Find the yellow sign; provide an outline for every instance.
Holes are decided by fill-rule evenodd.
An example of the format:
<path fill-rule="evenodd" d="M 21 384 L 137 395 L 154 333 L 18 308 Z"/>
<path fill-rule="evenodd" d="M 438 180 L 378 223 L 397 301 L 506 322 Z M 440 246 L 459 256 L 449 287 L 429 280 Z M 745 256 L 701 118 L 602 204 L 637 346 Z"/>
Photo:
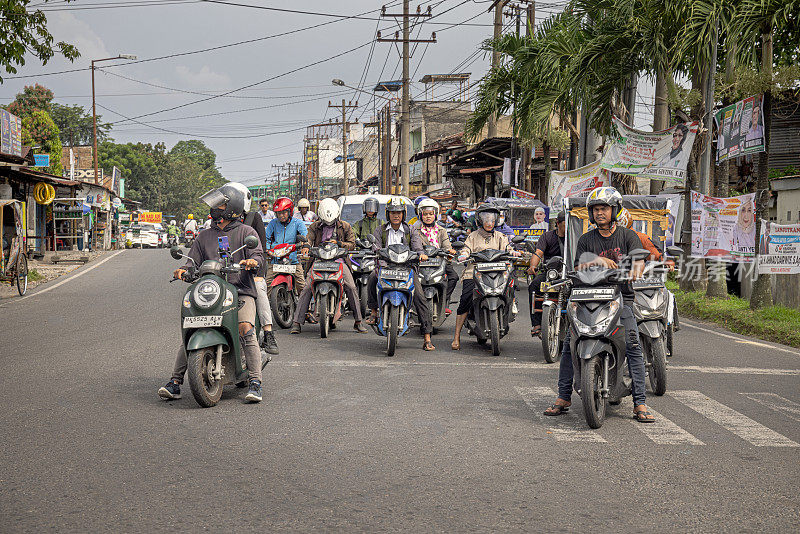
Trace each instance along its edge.
<path fill-rule="evenodd" d="M 162 212 L 143 212 L 139 214 L 139 222 L 142 223 L 153 223 L 153 224 L 162 222 Z"/>

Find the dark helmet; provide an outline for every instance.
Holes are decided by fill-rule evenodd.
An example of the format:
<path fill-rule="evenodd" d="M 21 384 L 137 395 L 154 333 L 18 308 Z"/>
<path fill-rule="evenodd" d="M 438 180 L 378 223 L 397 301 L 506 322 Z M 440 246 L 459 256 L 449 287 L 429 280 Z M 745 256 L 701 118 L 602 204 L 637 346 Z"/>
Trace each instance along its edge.
<path fill-rule="evenodd" d="M 229 182 L 218 188 L 210 191 L 201 196 L 200 199 L 212 209 L 226 203 L 226 208 L 222 215 L 223 219 L 234 220 L 242 217 L 246 210 L 250 206 L 251 194 L 243 185 L 234 182 Z"/>
<path fill-rule="evenodd" d="M 374 197 L 367 197 L 362 204 L 362 212 L 365 216 L 369 212 L 378 213 L 380 206 L 378 199 Z"/>
<path fill-rule="evenodd" d="M 596 224 L 593 214 L 592 208 L 596 205 L 609 205 L 612 209 L 612 213 L 611 217 L 612 221 L 616 221 L 620 214 L 623 208 L 622 204 L 623 196 L 613 187 L 604 186 L 596 188 L 588 195 L 586 205 L 589 219 L 592 224 Z"/>
<path fill-rule="evenodd" d="M 475 220 L 479 227 L 482 227 L 484 222 L 485 218 L 493 218 L 494 224 L 496 224 L 500 216 L 500 210 L 497 206 L 489 204 L 484 204 L 477 209 L 475 215 Z"/>

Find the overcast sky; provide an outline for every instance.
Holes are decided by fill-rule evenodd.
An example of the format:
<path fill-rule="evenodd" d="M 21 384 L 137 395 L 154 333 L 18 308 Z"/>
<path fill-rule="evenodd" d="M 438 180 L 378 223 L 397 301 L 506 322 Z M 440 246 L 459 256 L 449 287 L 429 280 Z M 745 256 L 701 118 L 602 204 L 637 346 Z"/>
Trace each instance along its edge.
<path fill-rule="evenodd" d="M 88 67 L 90 60 L 126 54 L 136 54 L 139 62 L 116 61 L 99 64 L 110 68 L 96 74 L 98 113 L 115 124 L 111 135 L 116 142 L 165 142 L 169 148 L 181 139 L 201 139 L 216 152 L 224 177 L 249 183 L 262 182 L 272 171 L 271 164 L 302 161 L 304 126 L 336 116 L 327 106 L 328 100 L 357 99 L 362 106 L 352 116 L 368 120 L 374 110 L 369 96 L 331 85 L 333 77 L 368 90 L 380 79 L 401 78 L 398 48 L 391 43 L 373 43 L 376 29 L 391 37 L 398 28 L 392 19 L 379 19 L 380 7 L 385 3 L 391 13 L 402 12 L 402 2 L 306 0 L 299 1 L 235 0 L 221 3 L 193 0 L 80 0 L 68 4 L 55 0 L 39 7 L 47 12 L 50 29 L 56 39 L 76 44 L 82 56 L 73 63 L 56 58 L 43 67 L 33 58 L 18 72 L 17 77 Z M 476 50 L 491 33 L 492 14 L 487 12 L 490 0 L 434 0 L 430 3 L 435 17 L 414 29 L 412 37 L 429 38 L 432 31 L 437 31 L 437 44 L 419 45 L 411 61 L 412 97 L 420 94 L 424 86 L 417 81 L 428 73 L 471 72 L 473 83 L 487 71 L 489 58 Z M 18 78 L 9 75 L 0 87 L 0 101 L 9 102 L 24 86 L 39 83 L 53 90 L 56 102 L 91 107 L 91 74 L 86 70 L 58 75 Z M 537 21 L 562 7 L 563 1 L 537 2 Z M 258 9 L 265 7 L 349 16 L 365 13 L 360 19 L 343 20 L 327 16 Z M 253 39 L 259 40 L 222 49 L 150 61 L 143 60 L 215 47 Z"/>

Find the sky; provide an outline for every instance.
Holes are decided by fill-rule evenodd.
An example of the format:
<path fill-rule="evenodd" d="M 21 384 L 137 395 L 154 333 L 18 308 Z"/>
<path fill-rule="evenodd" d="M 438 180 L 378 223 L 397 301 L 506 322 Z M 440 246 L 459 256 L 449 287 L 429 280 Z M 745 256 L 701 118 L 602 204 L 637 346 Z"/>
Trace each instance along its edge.
<path fill-rule="evenodd" d="M 305 126 L 337 117 L 335 110 L 328 109 L 328 101 L 358 100 L 360 106 L 350 117 L 369 121 L 375 107 L 371 95 L 332 85 L 332 78 L 369 91 L 377 81 L 401 78 L 399 47 L 391 43 L 374 42 L 377 29 L 387 38 L 400 28 L 393 18 L 380 18 L 380 7 L 385 4 L 389 13 L 402 13 L 402 1 L 248 0 L 76 0 L 72 2 L 34 0 L 31 5 L 45 11 L 54 40 L 75 44 L 82 56 L 73 63 L 57 57 L 44 66 L 34 57 L 0 85 L 0 101 L 9 102 L 25 85 L 42 84 L 55 92 L 55 102 L 91 108 L 90 60 L 129 54 L 139 57 L 134 61 L 119 60 L 99 63 L 95 77 L 97 113 L 114 126 L 111 135 L 116 142 L 165 142 L 169 148 L 182 139 L 200 139 L 216 152 L 218 165 L 226 179 L 260 184 L 273 172 L 272 165 L 301 162 Z M 433 0 L 428 3 L 411 2 L 411 11 L 431 5 L 433 16 L 414 28 L 411 37 L 428 38 L 436 31 L 437 43 L 417 45 L 411 61 L 412 97 L 421 96 L 424 86 L 417 81 L 428 73 L 471 72 L 473 84 L 488 70 L 490 56 L 478 50 L 483 40 L 491 37 L 493 15 L 487 12 L 491 0 Z M 560 0 L 537 1 L 537 22 L 564 6 Z M 86 70 L 44 76 L 40 75 L 74 69 Z M 346 19 L 320 14 L 361 17 Z M 504 20 L 513 29 L 513 20 Z"/>

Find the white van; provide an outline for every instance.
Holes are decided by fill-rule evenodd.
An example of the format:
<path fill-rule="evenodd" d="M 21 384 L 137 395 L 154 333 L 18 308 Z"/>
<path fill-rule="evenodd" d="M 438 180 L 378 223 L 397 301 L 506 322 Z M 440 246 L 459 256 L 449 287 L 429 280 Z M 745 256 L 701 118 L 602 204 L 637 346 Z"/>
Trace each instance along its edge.
<path fill-rule="evenodd" d="M 340 218 L 348 223 L 353 224 L 364 217 L 362 206 L 365 199 L 372 197 L 376 198 L 380 204 L 380 208 L 378 212 L 378 218 L 386 220 L 385 207 L 387 200 L 397 195 L 386 195 L 377 194 L 373 195 L 353 195 L 343 196 L 338 199 L 338 203 L 341 209 L 341 213 Z M 412 201 L 407 197 L 403 196 L 399 196 L 406 205 L 406 214 L 405 221 L 407 222 L 416 216 L 415 209 Z"/>

